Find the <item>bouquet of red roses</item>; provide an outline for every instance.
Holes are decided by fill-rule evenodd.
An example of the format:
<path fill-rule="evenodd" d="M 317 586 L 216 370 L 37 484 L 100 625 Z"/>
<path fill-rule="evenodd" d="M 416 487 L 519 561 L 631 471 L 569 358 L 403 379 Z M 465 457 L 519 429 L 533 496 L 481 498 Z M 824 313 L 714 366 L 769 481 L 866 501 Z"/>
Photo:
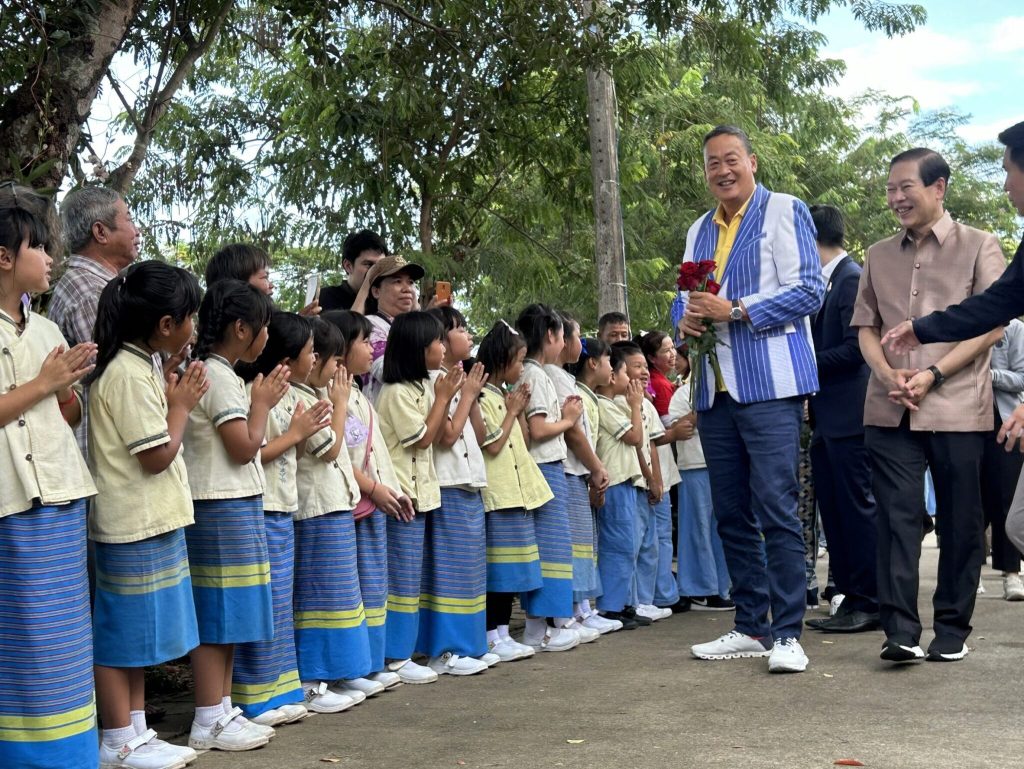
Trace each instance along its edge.
<path fill-rule="evenodd" d="M 696 387 L 703 373 L 702 357 L 707 357 L 718 381 L 721 375 L 716 348 L 718 340 L 713 323 L 708 320 L 703 320 L 705 329 L 699 337 L 688 335 L 683 340 L 688 349 L 691 370 L 690 379 L 690 401 L 693 405 Z M 677 287 L 682 291 L 701 291 L 717 295 L 721 287 L 712 277 L 718 265 L 712 259 L 692 262 L 685 262 L 680 265 Z"/>

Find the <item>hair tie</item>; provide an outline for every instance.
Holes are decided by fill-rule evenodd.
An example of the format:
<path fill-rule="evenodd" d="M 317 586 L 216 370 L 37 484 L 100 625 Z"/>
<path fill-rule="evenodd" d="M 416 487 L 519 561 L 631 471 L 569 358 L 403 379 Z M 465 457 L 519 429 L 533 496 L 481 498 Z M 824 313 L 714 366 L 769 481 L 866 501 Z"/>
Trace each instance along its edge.
<path fill-rule="evenodd" d="M 510 325 L 507 321 L 503 319 L 499 319 L 502 324 L 514 335 L 519 336 L 518 331 Z"/>
<path fill-rule="evenodd" d="M 581 341 L 581 349 L 583 354 L 589 356 L 587 341 L 584 337 Z"/>

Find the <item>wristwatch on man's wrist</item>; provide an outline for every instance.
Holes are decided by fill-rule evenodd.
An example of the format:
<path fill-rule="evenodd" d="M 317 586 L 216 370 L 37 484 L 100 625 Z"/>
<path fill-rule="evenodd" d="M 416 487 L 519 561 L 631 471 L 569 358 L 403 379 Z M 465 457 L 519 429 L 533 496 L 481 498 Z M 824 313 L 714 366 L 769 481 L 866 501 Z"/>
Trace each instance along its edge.
<path fill-rule="evenodd" d="M 738 299 L 732 299 L 732 306 L 729 315 L 729 320 L 734 322 L 743 321 L 743 310 Z"/>
<path fill-rule="evenodd" d="M 931 389 L 933 389 L 940 387 L 946 379 L 945 375 L 934 365 L 930 365 L 927 370 L 933 374 L 934 381 Z"/>

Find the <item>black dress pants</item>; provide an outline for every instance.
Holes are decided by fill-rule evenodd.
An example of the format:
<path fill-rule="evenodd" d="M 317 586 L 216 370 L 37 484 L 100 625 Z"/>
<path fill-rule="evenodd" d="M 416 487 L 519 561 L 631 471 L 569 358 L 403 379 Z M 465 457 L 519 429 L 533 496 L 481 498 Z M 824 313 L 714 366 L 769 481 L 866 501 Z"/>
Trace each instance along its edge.
<path fill-rule="evenodd" d="M 922 629 L 917 607 L 923 516 L 925 466 L 931 467 L 936 493 L 936 529 L 940 542 L 937 585 L 933 598 L 935 637 L 965 640 L 970 633 L 977 587 L 984 558 L 983 519 L 980 478 L 982 457 L 988 432 L 931 432 L 910 430 L 908 414 L 897 428 L 866 427 L 865 440 L 872 462 L 873 488 L 878 507 L 878 595 L 882 625 L 887 637 L 905 645 L 918 645 Z"/>
<path fill-rule="evenodd" d="M 997 427 L 986 439 L 983 456 L 981 484 L 985 526 L 991 526 L 992 568 L 1004 572 L 1019 572 L 1021 567 L 1021 554 L 1009 539 L 1005 529 L 1006 519 L 1024 462 L 1024 455 L 1015 448 L 1013 452 L 1007 452 L 1002 445 L 995 441 L 1002 421 L 997 409 L 995 413 Z"/>

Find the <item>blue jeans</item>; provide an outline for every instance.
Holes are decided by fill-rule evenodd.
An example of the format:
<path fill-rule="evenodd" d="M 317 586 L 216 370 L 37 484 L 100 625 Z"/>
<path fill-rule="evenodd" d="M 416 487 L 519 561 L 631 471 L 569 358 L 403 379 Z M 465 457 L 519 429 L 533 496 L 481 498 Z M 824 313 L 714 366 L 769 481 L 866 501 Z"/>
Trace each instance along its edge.
<path fill-rule="evenodd" d="M 716 595 L 727 599 L 730 594 L 730 579 L 721 540 L 718 533 L 712 502 L 710 483 L 706 467 L 680 471 L 681 482 L 678 488 L 678 557 L 677 578 L 679 595 L 696 597 Z"/>
<path fill-rule="evenodd" d="M 654 510 L 648 501 L 647 490 L 638 488 L 634 534 L 634 567 L 630 601 L 632 606 L 652 604 L 656 577 L 658 556 L 657 537 L 654 519 Z"/>
<path fill-rule="evenodd" d="M 800 638 L 806 598 L 805 557 L 802 529 L 798 514 L 799 482 L 798 478 L 799 444 L 802 404 L 797 398 L 746 404 L 737 403 L 727 393 L 717 393 L 711 408 L 698 414 L 698 424 L 708 469 L 715 514 L 732 583 L 732 599 L 736 604 L 736 629 L 750 636 L 775 639 Z"/>
<path fill-rule="evenodd" d="M 673 553 L 672 509 L 668 489 L 666 489 L 660 502 L 655 505 L 648 505 L 650 510 L 648 528 L 637 561 L 638 604 L 653 604 L 660 607 L 670 606 L 679 600 L 679 593 L 676 582 L 676 578 L 672 571 Z"/>

